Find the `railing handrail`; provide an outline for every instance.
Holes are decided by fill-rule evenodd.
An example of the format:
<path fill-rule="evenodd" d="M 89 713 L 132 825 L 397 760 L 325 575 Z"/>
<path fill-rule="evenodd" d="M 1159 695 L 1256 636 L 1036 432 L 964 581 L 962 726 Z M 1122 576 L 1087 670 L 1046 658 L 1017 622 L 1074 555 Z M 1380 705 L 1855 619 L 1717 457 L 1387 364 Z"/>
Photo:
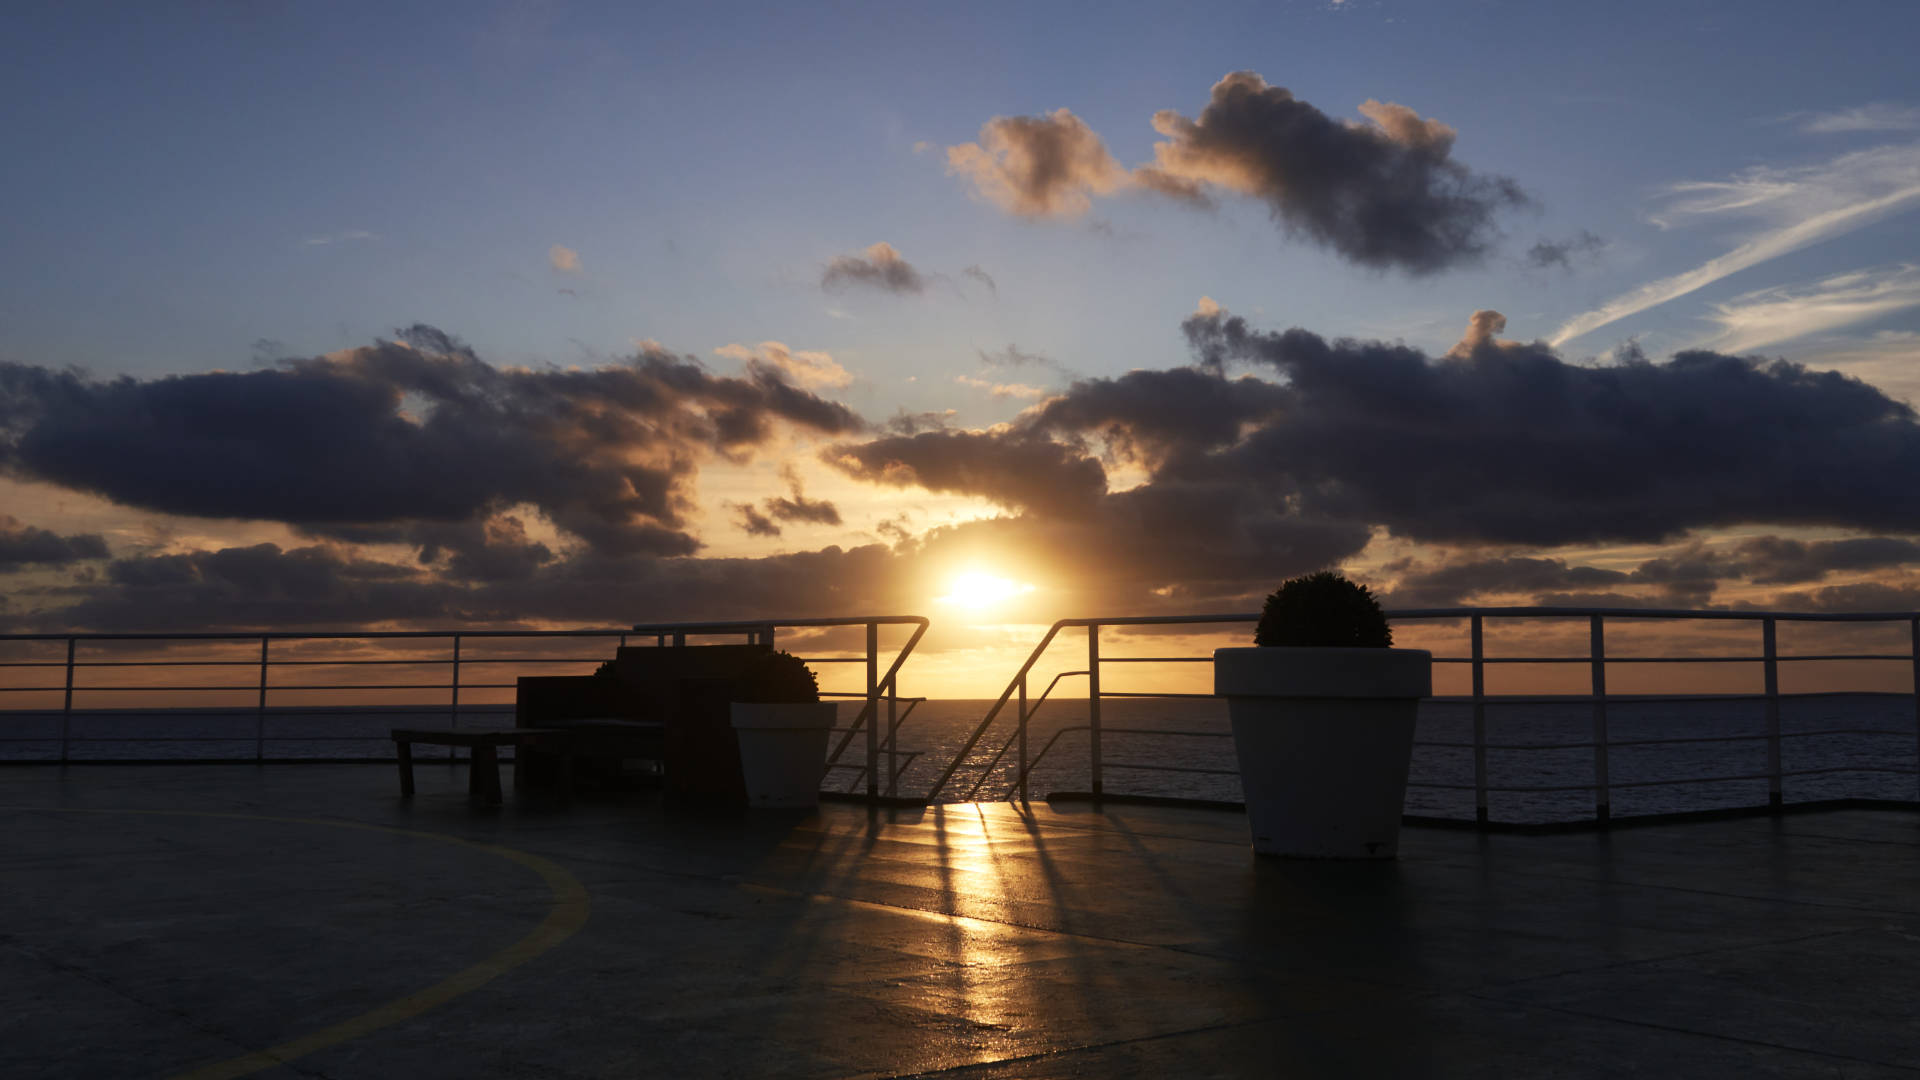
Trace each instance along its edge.
<path fill-rule="evenodd" d="M 1592 665 L 1593 693 L 1574 699 L 1592 701 L 1595 725 L 1597 818 L 1608 819 L 1605 702 L 1622 698 L 1605 690 L 1605 669 L 1608 664 L 1647 662 L 1738 662 L 1763 664 L 1768 688 L 1759 697 L 1767 702 L 1770 738 L 1779 738 L 1777 667 L 1783 661 L 1850 659 L 1883 661 L 1910 660 L 1914 666 L 1916 739 L 1920 741 L 1920 611 L 1822 612 L 1579 606 L 1452 607 L 1385 609 L 1387 620 L 1469 619 L 1472 627 L 1472 656 L 1435 658 L 1436 662 L 1461 662 L 1473 665 L 1474 691 L 1463 699 L 1474 703 L 1476 742 L 1484 738 L 1484 706 L 1507 696 L 1485 694 L 1481 674 L 1486 665 L 1500 663 L 1586 663 Z M 933 803 L 1017 691 L 1024 702 L 1026 681 L 1036 663 L 1065 628 L 1086 628 L 1089 635 L 1089 696 L 1092 788 L 1097 798 L 1101 790 L 1098 630 L 1106 626 L 1194 625 L 1258 622 L 1260 613 L 1230 613 L 1078 617 L 1055 620 L 930 790 L 926 800 Z M 1764 652 L 1755 657 L 1656 658 L 1606 655 L 1603 626 L 1607 620 L 1710 620 L 1752 622 L 1764 628 Z M 1776 650 L 1774 628 L 1781 621 L 1819 623 L 1907 623 L 1912 631 L 1912 651 L 1900 654 L 1781 655 Z M 1482 647 L 1481 627 L 1486 618 L 1587 619 L 1590 625 L 1590 650 L 1588 656 L 1561 658 L 1486 657 Z M 1477 818 L 1487 820 L 1484 753 L 1476 758 Z M 1771 803 L 1780 803 L 1778 748 L 1770 754 Z M 1033 762 L 1022 760 L 1016 773 L 1022 787 Z M 1029 716 L 1023 707 L 1016 735 L 1023 741 Z M 1002 745 L 988 772 L 1008 748 Z M 976 793 L 987 777 L 983 774 L 972 790 Z M 1174 663 L 1182 658 L 1151 658 Z"/>
<path fill-rule="evenodd" d="M 772 645 L 776 628 L 865 627 L 864 654 L 853 661 L 866 664 L 865 690 L 857 696 L 866 702 L 852 727 L 866 726 L 868 795 L 878 797 L 876 763 L 881 749 L 876 734 L 879 702 L 888 701 L 890 721 L 885 753 L 897 761 L 895 734 L 905 715 L 897 715 L 899 671 L 931 625 L 927 617 L 900 613 L 829 617 L 771 618 L 640 623 L 627 627 L 554 629 L 471 629 L 461 628 L 345 631 L 228 630 L 179 632 L 0 633 L 0 643 L 52 642 L 65 644 L 64 660 L 7 662 L 7 668 L 64 667 L 64 686 L 0 687 L 6 691 L 62 693 L 59 762 L 69 761 L 75 692 L 245 692 L 258 696 L 250 711 L 255 715 L 254 760 L 264 762 L 270 691 L 434 691 L 448 694 L 445 706 L 450 723 L 459 724 L 461 689 L 507 689 L 512 683 L 462 683 L 462 667 L 478 664 L 593 663 L 597 657 L 463 657 L 462 642 L 481 639 L 616 639 L 623 648 L 635 636 L 653 636 L 658 644 L 684 645 L 686 637 L 744 633 L 750 644 Z M 257 667 L 260 673 L 256 685 L 167 685 L 96 687 L 76 687 L 74 673 L 85 668 L 210 667 Z M 269 672 L 275 664 L 338 667 L 398 665 L 451 669 L 447 683 L 305 684 L 270 686 Z M 76 655 L 80 644 L 121 642 L 214 642 L 259 643 L 257 660 L 97 660 Z M 273 643 L 384 640 L 450 642 L 446 655 L 368 658 L 356 656 L 317 660 L 273 660 L 270 649 Z M 913 631 L 881 676 L 877 633 L 880 626 L 912 625 Z M 12 715 L 52 710 L 7 710 Z M 897 769 L 890 769 L 889 786 L 897 779 Z"/>

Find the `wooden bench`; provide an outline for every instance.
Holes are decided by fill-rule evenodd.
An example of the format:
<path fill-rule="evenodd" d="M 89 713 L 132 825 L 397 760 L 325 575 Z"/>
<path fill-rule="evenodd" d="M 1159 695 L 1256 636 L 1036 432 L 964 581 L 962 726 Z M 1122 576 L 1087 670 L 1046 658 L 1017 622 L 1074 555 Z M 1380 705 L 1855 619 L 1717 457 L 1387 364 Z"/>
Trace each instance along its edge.
<path fill-rule="evenodd" d="M 471 750 L 469 794 L 474 801 L 496 806 L 503 800 L 499 777 L 497 748 L 504 745 L 518 746 L 542 736 L 558 734 L 552 729 L 520 729 L 498 730 L 396 728 L 390 734 L 396 745 L 402 797 L 411 797 L 415 791 L 413 776 L 411 747 L 413 743 L 465 747 Z"/>
<path fill-rule="evenodd" d="M 529 751 L 553 755 L 560 767 L 559 789 L 570 792 L 572 785 L 572 760 L 578 756 L 608 756 L 624 753 L 637 757 L 660 757 L 664 724 L 654 722 L 596 718 L 577 721 L 562 727 L 495 730 L 400 728 L 390 730 L 396 744 L 402 797 L 414 795 L 411 745 L 417 743 L 470 748 L 469 796 L 475 801 L 494 806 L 502 802 L 497 749 L 500 745 L 520 748 L 515 759 L 515 788 L 521 787 L 523 758 Z"/>

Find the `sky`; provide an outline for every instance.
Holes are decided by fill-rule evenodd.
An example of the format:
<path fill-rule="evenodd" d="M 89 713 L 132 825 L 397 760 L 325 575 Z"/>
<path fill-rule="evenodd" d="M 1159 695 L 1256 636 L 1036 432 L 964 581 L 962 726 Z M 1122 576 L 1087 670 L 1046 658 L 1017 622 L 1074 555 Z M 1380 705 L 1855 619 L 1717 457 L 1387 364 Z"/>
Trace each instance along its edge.
<path fill-rule="evenodd" d="M 1202 5 L 301 4 L 233 1 L 162 5 L 14 5 L 0 21 L 0 495 L 0 625 L 11 631 L 440 626 L 604 626 L 667 620 L 915 612 L 935 618 L 929 650 L 1023 649 L 1057 616 L 1250 610 L 1286 576 L 1339 567 L 1398 607 L 1496 603 L 1844 610 L 1920 609 L 1920 99 L 1910 64 L 1920 13 L 1911 3 L 1625 2 L 1605 5 L 1369 0 Z"/>

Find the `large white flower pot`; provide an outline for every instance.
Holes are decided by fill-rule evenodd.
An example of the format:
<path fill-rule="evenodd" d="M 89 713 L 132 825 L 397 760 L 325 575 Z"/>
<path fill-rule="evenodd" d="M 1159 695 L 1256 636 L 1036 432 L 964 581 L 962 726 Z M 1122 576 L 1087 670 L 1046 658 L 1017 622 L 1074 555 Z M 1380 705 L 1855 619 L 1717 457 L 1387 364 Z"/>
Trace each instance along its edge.
<path fill-rule="evenodd" d="M 835 724 L 837 707 L 834 702 L 778 704 L 734 703 L 730 705 L 731 723 L 738 739 L 743 777 L 750 807 L 799 808 L 816 806 L 825 769 L 828 734 Z"/>
<path fill-rule="evenodd" d="M 1219 649 L 1214 653 L 1215 693 L 1227 698 L 1254 849 L 1259 854 L 1313 858 L 1379 859 L 1396 857 L 1418 702 L 1431 693 L 1431 653 L 1425 650 L 1365 648 L 1249 647 Z"/>

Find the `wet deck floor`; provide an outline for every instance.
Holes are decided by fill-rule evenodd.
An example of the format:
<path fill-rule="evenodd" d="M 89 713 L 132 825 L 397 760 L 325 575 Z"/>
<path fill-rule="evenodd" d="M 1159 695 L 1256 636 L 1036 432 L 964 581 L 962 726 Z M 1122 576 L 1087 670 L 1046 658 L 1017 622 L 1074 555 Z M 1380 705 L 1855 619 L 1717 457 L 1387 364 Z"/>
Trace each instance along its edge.
<path fill-rule="evenodd" d="M 1287 864 L 1253 858 L 1238 815 L 1173 809 L 970 805 L 893 812 L 830 804 L 814 815 L 703 817 L 672 813 L 644 798 L 470 809 L 459 770 L 423 766 L 420 796 L 402 803 L 390 767 L 177 767 L 0 770 L 0 1076 L 672 1077 L 1577 1076 L 1890 1076 L 1920 1073 L 1920 814 L 1851 810 L 1542 837 L 1412 829 L 1396 864 Z"/>

